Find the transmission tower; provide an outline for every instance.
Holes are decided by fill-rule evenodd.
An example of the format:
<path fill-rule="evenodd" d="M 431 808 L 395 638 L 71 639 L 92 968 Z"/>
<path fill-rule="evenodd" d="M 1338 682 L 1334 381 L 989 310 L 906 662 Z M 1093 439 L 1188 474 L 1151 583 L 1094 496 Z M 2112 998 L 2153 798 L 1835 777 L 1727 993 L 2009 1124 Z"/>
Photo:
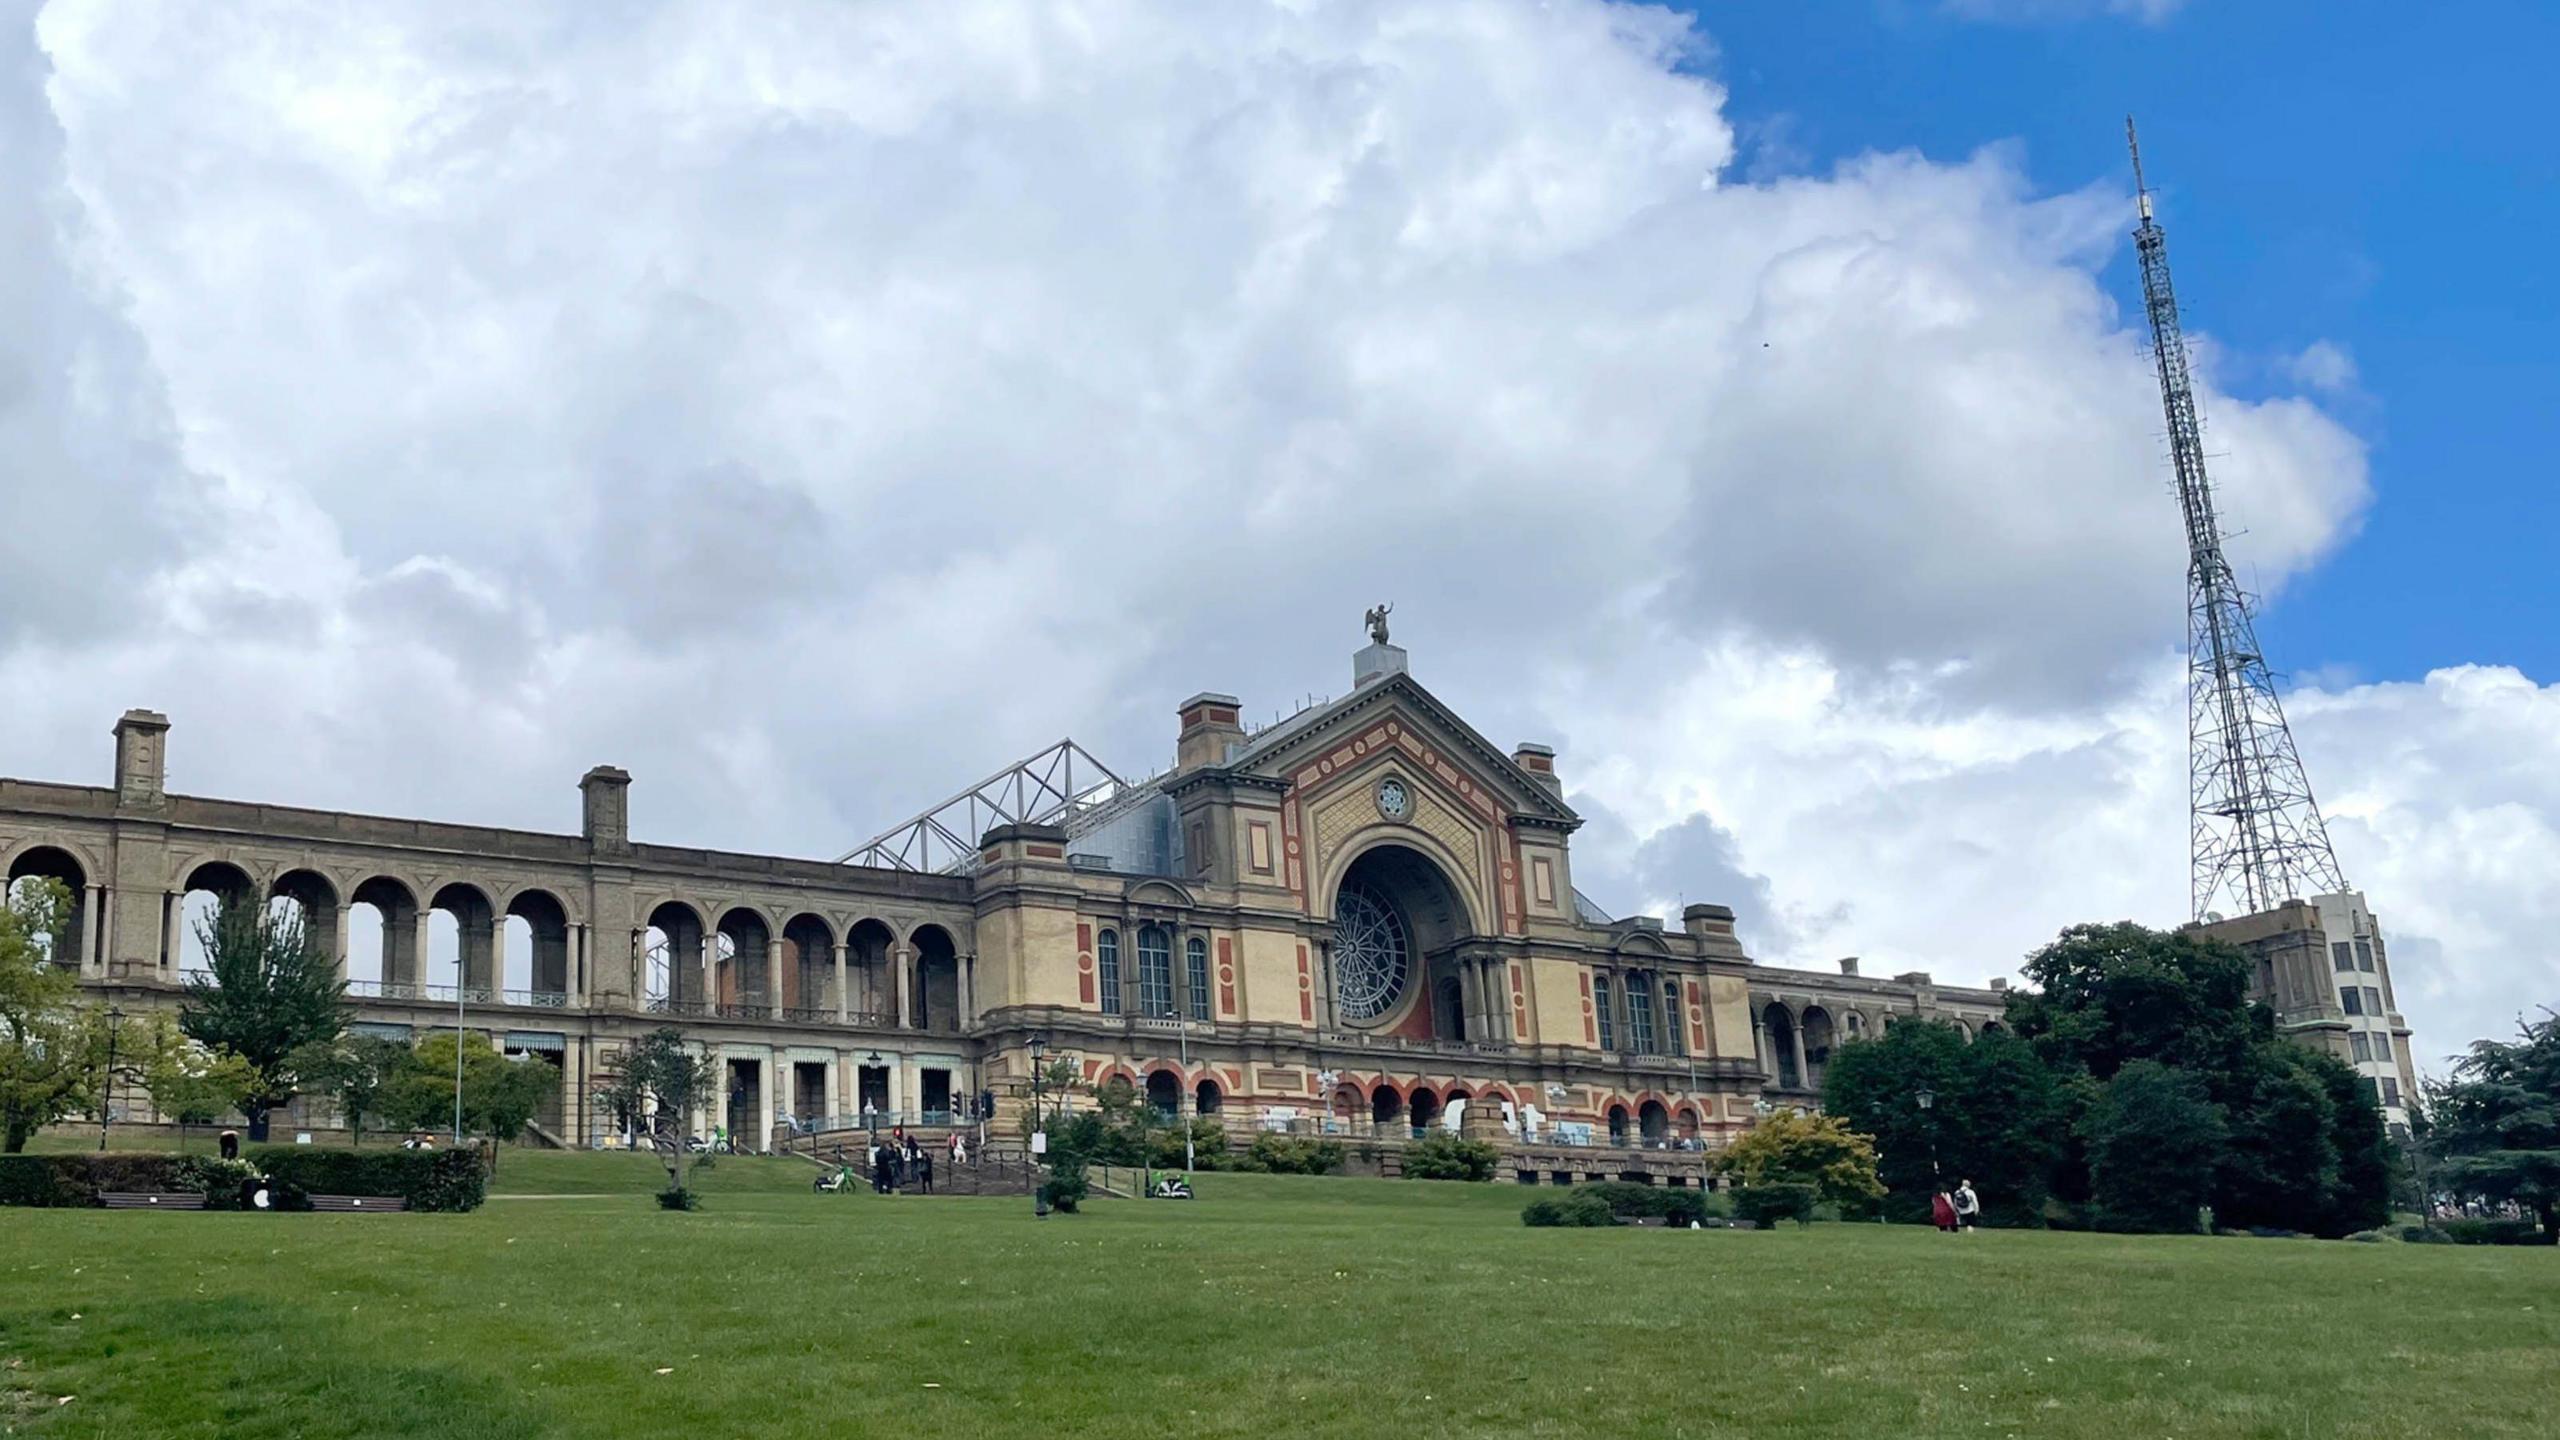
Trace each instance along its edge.
<path fill-rule="evenodd" d="M 2190 558 L 2187 572 L 2191 821 L 2191 901 L 2195 919 L 2226 905 L 2237 913 L 2256 913 L 2293 899 L 2346 888 L 2254 631 L 2250 598 L 2241 590 L 2223 553 L 2185 342 L 2171 283 L 2165 239 L 2144 183 L 2137 140 L 2130 117 L 2126 126 L 2137 186 L 2139 225 L 2134 234 Z"/>

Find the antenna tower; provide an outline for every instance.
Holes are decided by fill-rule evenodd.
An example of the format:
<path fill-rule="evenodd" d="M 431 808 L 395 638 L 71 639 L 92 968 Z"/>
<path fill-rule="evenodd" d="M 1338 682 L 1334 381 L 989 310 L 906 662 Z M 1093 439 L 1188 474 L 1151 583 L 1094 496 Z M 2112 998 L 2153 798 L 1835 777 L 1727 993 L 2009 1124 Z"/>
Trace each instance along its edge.
<path fill-rule="evenodd" d="M 2134 234 L 2190 558 L 2187 572 L 2191 821 L 2191 896 L 2194 918 L 2202 919 L 2220 903 L 2244 914 L 2264 911 L 2291 899 L 2347 889 L 2254 632 L 2250 599 L 2240 588 L 2223 553 L 2185 342 L 2170 278 L 2165 239 L 2143 179 L 2137 139 L 2129 117 L 2127 130 L 2137 186 L 2139 225 Z"/>

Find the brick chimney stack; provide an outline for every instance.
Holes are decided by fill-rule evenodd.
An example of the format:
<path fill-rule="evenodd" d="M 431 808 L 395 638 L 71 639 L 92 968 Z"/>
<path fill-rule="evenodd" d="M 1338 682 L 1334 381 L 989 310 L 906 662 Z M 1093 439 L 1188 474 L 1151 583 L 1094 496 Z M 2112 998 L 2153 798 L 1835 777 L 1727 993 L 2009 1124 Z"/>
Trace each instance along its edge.
<path fill-rule="evenodd" d="M 1512 757 L 1517 764 L 1542 786 L 1561 798 L 1561 781 L 1555 769 L 1555 750 L 1547 745 L 1531 742 L 1522 742 L 1516 745 Z"/>
<path fill-rule="evenodd" d="M 1184 771 L 1223 763 L 1232 747 L 1240 746 L 1246 736 L 1240 722 L 1240 700 L 1231 695 L 1203 691 L 1178 706 L 1179 722 L 1176 769 Z"/>

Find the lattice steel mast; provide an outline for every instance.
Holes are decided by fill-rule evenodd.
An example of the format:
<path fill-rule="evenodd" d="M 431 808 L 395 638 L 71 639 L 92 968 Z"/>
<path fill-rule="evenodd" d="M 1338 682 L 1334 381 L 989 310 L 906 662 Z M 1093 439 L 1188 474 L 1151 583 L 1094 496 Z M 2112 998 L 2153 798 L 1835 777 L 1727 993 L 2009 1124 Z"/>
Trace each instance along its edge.
<path fill-rule="evenodd" d="M 2126 125 L 2137 185 L 2139 225 L 2134 233 L 2190 557 L 2187 577 L 2190 675 L 2191 898 L 2194 917 L 2201 919 L 2222 900 L 2239 913 L 2255 913 L 2292 899 L 2346 888 L 2256 637 L 2247 595 L 2241 590 L 2223 553 L 2185 345 L 2170 277 L 2164 232 L 2157 223 L 2144 181 L 2133 121 Z"/>

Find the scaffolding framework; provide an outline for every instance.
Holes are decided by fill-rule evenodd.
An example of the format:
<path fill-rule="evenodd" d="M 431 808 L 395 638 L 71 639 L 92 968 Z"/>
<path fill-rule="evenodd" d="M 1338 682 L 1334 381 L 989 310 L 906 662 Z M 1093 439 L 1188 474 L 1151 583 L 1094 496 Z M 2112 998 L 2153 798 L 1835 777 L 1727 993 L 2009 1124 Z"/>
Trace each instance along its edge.
<path fill-rule="evenodd" d="M 1062 824 L 1075 831 L 1123 798 L 1133 787 L 1069 737 L 1004 768 L 837 858 L 838 863 L 925 873 L 969 874 L 978 867 L 981 841 L 988 830 L 1004 824 Z"/>
<path fill-rule="evenodd" d="M 2189 357 L 2171 281 L 2164 232 L 2156 220 L 2131 119 L 2126 127 L 2136 180 L 2139 225 L 2134 235 L 2190 559 L 2187 572 L 2192 912 L 2202 920 L 2226 904 L 2239 913 L 2261 912 L 2292 899 L 2347 889 L 2254 630 L 2251 598 L 2239 587 L 2227 560 L 2208 473 Z"/>

